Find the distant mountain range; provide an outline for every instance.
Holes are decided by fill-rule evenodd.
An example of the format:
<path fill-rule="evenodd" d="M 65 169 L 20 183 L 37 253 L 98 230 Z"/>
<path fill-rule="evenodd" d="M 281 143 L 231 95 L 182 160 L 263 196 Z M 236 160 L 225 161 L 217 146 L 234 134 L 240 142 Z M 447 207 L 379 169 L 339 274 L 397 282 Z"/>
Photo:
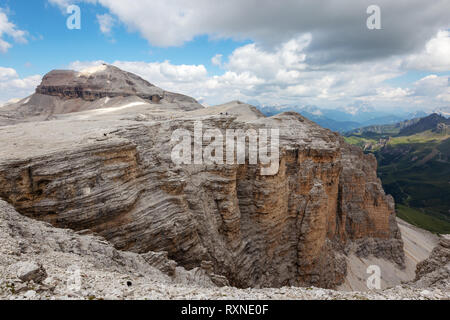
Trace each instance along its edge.
<path fill-rule="evenodd" d="M 294 111 L 315 122 L 321 126 L 337 132 L 348 132 L 363 127 L 375 125 L 396 124 L 403 121 L 427 116 L 428 114 L 422 111 L 417 112 L 391 113 L 377 110 L 369 106 L 355 107 L 345 107 L 341 109 L 322 109 L 316 106 L 259 106 L 260 111 L 266 115 L 271 116 L 288 111 Z M 450 114 L 444 110 L 437 113 Z"/>
<path fill-rule="evenodd" d="M 401 129 L 398 136 L 407 136 L 412 135 L 430 130 L 436 133 L 445 133 L 450 125 L 450 120 L 440 115 L 433 113 L 427 117 L 420 119 L 412 124 Z"/>
<path fill-rule="evenodd" d="M 405 220 L 422 228 L 438 233 L 450 233 L 450 119 L 434 112 L 429 116 L 392 124 L 372 126 L 357 129 L 345 134 L 345 140 L 349 143 L 360 146 L 366 152 L 374 153 L 378 162 L 378 174 L 382 181 L 385 191 L 394 196 L 397 206 L 397 214 Z"/>

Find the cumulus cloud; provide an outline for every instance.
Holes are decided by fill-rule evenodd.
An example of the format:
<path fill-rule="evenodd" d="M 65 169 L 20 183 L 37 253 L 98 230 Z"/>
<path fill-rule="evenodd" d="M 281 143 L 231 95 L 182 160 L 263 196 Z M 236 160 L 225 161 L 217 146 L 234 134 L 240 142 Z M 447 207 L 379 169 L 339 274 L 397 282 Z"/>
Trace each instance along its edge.
<path fill-rule="evenodd" d="M 377 88 L 377 97 L 383 99 L 385 99 L 391 101 L 401 101 L 412 93 L 410 89 L 406 88 L 407 89 L 401 88 L 393 88 L 387 87 L 389 88 Z"/>
<path fill-rule="evenodd" d="M 169 61 L 155 62 L 133 61 L 108 61 L 120 68 L 134 73 L 167 90 L 187 94 L 209 104 L 217 104 L 236 99 L 247 101 L 257 100 L 264 104 L 278 105 L 285 104 L 313 104 L 329 107 L 339 107 L 361 103 L 370 103 L 377 106 L 388 108 L 401 105 L 428 105 L 432 107 L 440 103 L 449 103 L 448 77 L 429 76 L 406 87 L 396 87 L 387 85 L 385 81 L 405 74 L 407 66 L 417 62 L 420 56 L 426 55 L 435 67 L 440 70 L 445 70 L 447 55 L 445 46 L 448 32 L 439 31 L 427 44 L 422 53 L 401 55 L 373 61 L 359 61 L 351 64 L 340 61 L 316 63 L 317 59 L 310 57 L 318 55 L 318 51 L 310 50 L 314 43 L 315 32 L 298 34 L 284 41 L 270 47 L 262 43 L 254 42 L 235 49 L 229 56 L 225 57 L 219 53 L 212 58 L 212 63 L 224 69 L 223 75 L 209 75 L 205 65 L 175 65 Z M 10 91 L 14 88 L 31 92 L 40 77 L 20 79 L 13 69 L 3 69 L 0 73 L 3 88 L 8 87 Z M 103 61 L 82 62 L 76 61 L 68 67 L 79 70 L 103 63 Z M 107 32 L 111 30 L 107 25 L 103 31 Z M 15 93 L 13 97 L 25 96 Z"/>
<path fill-rule="evenodd" d="M 431 97 L 429 96 L 435 97 L 437 101 L 450 103 L 450 77 L 446 76 L 440 76 L 433 74 L 423 78 L 419 80 L 414 83 L 414 95 L 421 98 L 426 97 Z"/>
<path fill-rule="evenodd" d="M 245 101 L 257 100 L 264 104 L 276 105 L 291 104 L 302 105 L 313 104 L 329 107 L 356 106 L 369 104 L 383 108 L 412 107 L 421 108 L 425 106 L 433 108 L 450 102 L 449 78 L 444 76 L 429 75 L 405 88 L 389 86 L 384 81 L 402 75 L 401 67 L 402 61 L 398 60 L 376 64 L 366 63 L 355 65 L 342 65 L 324 69 L 300 68 L 295 75 L 273 78 L 273 74 L 263 72 L 258 68 L 251 70 L 240 69 L 238 62 L 245 58 L 241 52 L 230 55 L 224 74 L 211 76 L 204 65 L 177 65 L 167 61 L 160 62 L 120 61 L 108 62 L 124 70 L 137 74 L 150 82 L 167 90 L 186 94 L 210 105 L 237 99 Z M 0 101 L 4 102 L 15 97 L 24 97 L 33 91 L 40 81 L 40 75 L 21 79 L 15 70 L 10 68 L 0 68 Z M 85 62 L 75 61 L 67 67 L 71 69 L 81 70 L 105 63 L 104 61 L 91 61 Z M 279 60 L 275 59 L 276 63 L 290 61 L 276 73 L 290 74 L 291 63 L 298 64 L 298 59 Z M 278 52 L 269 54 L 260 48 L 254 49 L 272 57 L 282 57 L 286 46 L 281 46 Z"/>
<path fill-rule="evenodd" d="M 221 54 L 216 54 L 211 60 L 212 64 L 218 66 L 222 66 L 222 59 L 223 55 Z"/>
<path fill-rule="evenodd" d="M 191 40 L 196 36 L 205 34 L 217 38 L 251 39 L 258 43 L 272 46 L 285 42 L 302 34 L 312 34 L 312 42 L 307 51 L 316 53 L 309 58 L 316 63 L 335 61 L 347 62 L 387 57 L 392 55 L 411 53 L 423 48 L 424 43 L 430 39 L 439 30 L 449 26 L 448 14 L 449 4 L 447 0 L 433 0 L 429 1 L 417 0 L 402 1 L 378 0 L 377 5 L 381 6 L 382 30 L 368 30 L 366 26 L 367 8 L 374 1 L 364 0 L 359 1 L 349 0 L 323 0 L 319 6 L 316 1 L 302 0 L 286 0 L 282 2 L 267 0 L 250 0 L 246 1 L 236 0 L 219 1 L 203 0 L 134 0 L 132 3 L 120 0 L 84 0 L 84 2 L 97 2 L 106 8 L 130 29 L 138 32 L 154 46 L 178 46 Z M 53 4 L 66 5 L 66 0 L 50 0 Z"/>
<path fill-rule="evenodd" d="M 277 47 L 277 51 L 268 51 L 254 44 L 247 45 L 237 49 L 229 56 L 227 62 L 223 64 L 224 74 L 211 76 L 204 65 L 174 65 L 168 61 L 158 62 L 150 62 L 116 61 L 111 63 L 120 68 L 137 74 L 154 84 L 168 90 L 184 93 L 211 104 L 216 104 L 236 99 L 247 101 L 256 99 L 266 104 L 313 103 L 321 105 L 326 101 L 327 105 L 334 102 L 336 106 L 368 95 L 373 96 L 378 94 L 376 88 L 383 86 L 383 81 L 401 75 L 401 71 L 392 71 L 400 65 L 399 61 L 388 63 L 372 64 L 368 63 L 357 65 L 343 65 L 321 69 L 312 68 L 305 63 L 305 50 L 309 41 L 307 35 L 286 42 Z M 92 62 L 75 62 L 69 67 L 78 70 L 103 63 L 103 60 Z"/>
<path fill-rule="evenodd" d="M 250 39 L 251 43 L 236 49 L 228 57 L 219 53 L 211 58 L 211 63 L 223 69 L 223 74 L 210 76 L 204 65 L 174 65 L 170 61 L 154 62 L 116 61 L 112 63 L 121 68 L 139 75 L 164 89 L 184 93 L 211 104 L 221 103 L 230 100 L 259 101 L 265 104 L 315 104 L 328 107 L 356 106 L 370 104 L 380 107 L 389 108 L 400 106 L 432 107 L 448 103 L 450 95 L 447 76 L 430 75 L 416 82 L 401 86 L 388 85 L 386 81 L 404 75 L 411 69 L 425 70 L 433 73 L 450 71 L 449 11 L 450 7 L 448 0 L 397 0 L 380 0 L 375 3 L 381 7 L 382 30 L 370 30 L 366 27 L 367 7 L 374 2 L 370 0 L 323 0 L 319 6 L 315 1 L 301 0 L 286 0 L 282 2 L 269 0 L 234 0 L 222 1 L 200 0 L 136 0 L 130 3 L 122 0 L 80 0 L 74 2 L 87 2 L 100 4 L 109 11 L 102 31 L 109 32 L 113 24 L 108 19 L 113 16 L 131 31 L 137 32 L 155 46 L 179 46 L 201 35 L 208 35 L 212 38 Z M 72 64 L 75 69 L 97 62 L 77 62 Z M 48 0 L 53 3 L 62 6 L 67 5 L 67 0 Z"/>
<path fill-rule="evenodd" d="M 155 84 L 162 87 L 167 90 L 178 90 L 178 92 L 184 92 L 183 87 L 190 84 L 194 85 L 207 79 L 207 71 L 205 65 L 176 65 L 172 64 L 168 61 L 160 62 L 149 62 L 151 63 L 135 61 L 116 61 L 111 63 L 112 64 L 126 71 L 134 73 Z M 104 61 L 99 61 L 85 62 L 75 61 L 69 65 L 69 68 L 79 71 L 91 67 L 105 63 Z"/>
<path fill-rule="evenodd" d="M 12 99 L 25 97 L 33 93 L 36 87 L 41 81 L 41 75 L 35 75 L 23 78 L 20 78 L 18 74 L 14 69 L 10 68 L 0 67 L 0 105 Z"/>
<path fill-rule="evenodd" d="M 407 68 L 411 68 L 415 69 L 439 72 L 447 71 L 450 70 L 450 32 L 446 31 L 439 31 L 436 36 L 429 41 L 426 45 L 424 50 L 417 54 L 412 55 L 406 59 L 405 63 Z"/>
<path fill-rule="evenodd" d="M 103 34 L 110 35 L 113 27 L 115 23 L 115 18 L 108 14 L 103 14 L 101 15 L 96 15 L 100 28 L 100 30 Z"/>
<path fill-rule="evenodd" d="M 10 79 L 18 77 L 18 76 L 17 72 L 13 69 L 12 68 L 8 68 L 0 67 L 0 81 L 3 81 L 10 80 Z"/>
<path fill-rule="evenodd" d="M 18 43 L 27 43 L 27 38 L 26 40 L 27 33 L 26 31 L 18 29 L 14 23 L 10 22 L 8 17 L 5 11 L 0 8 L 0 52 L 5 53 L 12 47 L 10 40 L 5 40 L 5 37 L 9 38 Z"/>
<path fill-rule="evenodd" d="M 312 37 L 308 34 L 288 41 L 280 45 L 273 51 L 267 51 L 253 43 L 239 48 L 234 51 L 229 58 L 227 66 L 230 70 L 237 72 L 243 72 L 248 71 L 253 73 L 258 76 L 266 78 L 270 77 L 275 78 L 279 76 L 280 72 L 287 71 L 294 73 L 306 69 L 305 61 L 306 57 L 305 50 L 308 46 Z"/>

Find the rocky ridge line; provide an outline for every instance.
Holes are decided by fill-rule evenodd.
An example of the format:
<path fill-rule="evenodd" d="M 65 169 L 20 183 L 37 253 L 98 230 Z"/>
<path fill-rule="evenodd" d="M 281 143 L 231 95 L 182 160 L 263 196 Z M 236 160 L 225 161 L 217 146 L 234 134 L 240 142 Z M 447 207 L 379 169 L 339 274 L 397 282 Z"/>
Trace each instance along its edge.
<path fill-rule="evenodd" d="M 15 125 L 0 127 L 0 133 L 5 139 L 0 142 L 0 197 L 12 205 L 23 215 L 48 222 L 55 226 L 80 231 L 89 229 L 105 238 L 118 249 L 143 254 L 150 252 L 167 252 L 168 257 L 187 269 L 200 268 L 205 260 L 215 274 L 220 275 L 236 287 L 273 287 L 309 285 L 333 288 L 344 282 L 347 270 L 347 248 L 356 243 L 362 255 L 376 251 L 402 268 L 404 258 L 403 245 L 396 221 L 392 197 L 385 194 L 376 175 L 376 161 L 358 148 L 347 145 L 339 135 L 323 128 L 295 113 L 289 112 L 268 118 L 260 116 L 251 106 L 234 103 L 207 109 L 187 98 L 173 103 L 164 99 L 158 104 L 143 102 L 141 98 L 132 96 L 124 98 L 117 97 L 108 102 L 103 98 L 83 104 L 84 112 L 52 113 L 52 119 L 31 122 L 26 116 Z M 280 170 L 275 176 L 260 176 L 260 165 L 175 165 L 170 156 L 174 146 L 171 136 L 176 129 L 186 129 L 192 133 L 195 121 L 202 121 L 203 129 L 242 129 L 276 128 L 280 130 Z M 79 106 L 81 100 L 38 94 L 26 101 L 7 108 L 8 115 L 27 109 L 32 102 L 36 112 L 50 107 L 41 101 L 51 101 L 55 104 Z M 97 80 L 115 76 L 121 79 L 130 76 L 117 69 L 107 67 L 85 73 Z M 53 80 L 55 85 L 64 84 L 64 80 Z"/>

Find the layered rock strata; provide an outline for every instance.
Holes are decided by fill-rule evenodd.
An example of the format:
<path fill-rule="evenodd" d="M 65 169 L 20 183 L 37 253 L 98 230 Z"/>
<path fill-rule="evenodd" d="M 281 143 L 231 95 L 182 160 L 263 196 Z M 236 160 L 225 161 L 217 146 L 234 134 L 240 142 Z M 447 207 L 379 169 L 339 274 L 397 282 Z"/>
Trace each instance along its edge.
<path fill-rule="evenodd" d="M 0 165 L 0 197 L 14 206 L 21 214 L 50 223 L 55 226 L 79 231 L 89 229 L 105 238 L 118 249 L 144 254 L 151 251 L 166 252 L 168 257 L 187 269 L 206 267 L 212 273 L 223 276 L 233 285 L 239 287 L 272 287 L 310 285 L 332 288 L 343 282 L 346 274 L 346 248 L 352 244 L 361 244 L 361 254 L 385 252 L 386 257 L 401 266 L 404 258 L 402 242 L 396 222 L 392 197 L 385 195 L 376 173 L 376 162 L 373 156 L 364 155 L 360 149 L 347 145 L 337 134 L 323 128 L 295 113 L 286 113 L 268 118 L 262 117 L 247 106 L 241 105 L 243 117 L 225 112 L 220 108 L 207 110 L 191 101 L 178 100 L 178 110 L 162 111 L 151 104 L 112 112 L 107 117 L 93 111 L 80 117 L 77 113 L 38 124 L 26 123 L 0 128 L 0 132 L 9 142 L 1 142 Z M 193 133 L 195 121 L 202 121 L 203 130 L 252 129 L 275 128 L 280 130 L 279 172 L 272 176 L 260 176 L 260 165 L 243 164 L 225 165 L 176 165 L 170 158 L 175 142 L 171 140 L 172 133 L 181 127 Z M 14 137 L 17 145 L 13 148 L 9 145 Z M 159 107 L 164 109 L 164 99 Z M 170 264 L 162 267 L 170 269 Z"/>
<path fill-rule="evenodd" d="M 7 203 L 0 200 L 0 299 L 15 300 L 85 299 L 90 300 L 119 299 L 139 299 L 143 300 L 168 299 L 326 299 L 334 300 L 341 299 L 353 299 L 450 299 L 449 279 L 444 279 L 424 288 L 424 282 L 401 285 L 391 289 L 366 292 L 342 292 L 311 287 L 305 288 L 291 287 L 259 289 L 238 289 L 230 287 L 217 287 L 212 278 L 217 282 L 218 276 L 208 274 L 211 270 L 211 263 L 203 262 L 202 267 L 187 271 L 177 265 L 170 276 L 158 270 L 170 265 L 169 269 L 173 269 L 173 261 L 168 261 L 164 253 L 149 252 L 143 255 L 116 250 L 110 243 L 86 230 L 79 232 L 55 228 L 48 224 L 30 219 L 19 214 Z"/>

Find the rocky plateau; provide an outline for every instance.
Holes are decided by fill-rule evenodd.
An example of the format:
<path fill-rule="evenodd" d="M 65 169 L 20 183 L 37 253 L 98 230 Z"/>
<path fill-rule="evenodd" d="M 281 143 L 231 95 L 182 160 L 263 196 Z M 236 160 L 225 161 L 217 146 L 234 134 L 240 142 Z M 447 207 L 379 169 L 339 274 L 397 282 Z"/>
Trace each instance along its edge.
<path fill-rule="evenodd" d="M 377 176 L 375 158 L 348 144 L 336 133 L 324 129 L 296 113 L 289 112 L 267 118 L 254 107 L 237 101 L 207 109 L 190 97 L 165 91 L 136 76 L 107 64 L 81 72 L 53 71 L 47 74 L 33 96 L 0 108 L 0 222 L 1 231 L 0 272 L 1 279 L 0 296 L 11 298 L 228 298 L 389 298 L 391 294 L 405 297 L 448 298 L 448 243 L 440 239 L 442 249 L 435 249 L 428 262 L 419 264 L 416 283 L 401 286 L 401 281 L 413 281 L 412 270 L 419 261 L 413 261 L 405 250 L 407 245 L 397 222 L 393 198 L 385 193 Z M 193 132 L 196 121 L 201 121 L 204 129 L 280 129 L 279 173 L 271 176 L 260 175 L 261 164 L 205 164 L 177 165 L 170 158 L 175 143 L 171 138 L 174 130 L 183 129 Z M 368 277 L 361 266 L 370 263 L 371 259 L 378 259 L 393 277 L 383 279 L 383 287 L 395 288 L 376 293 L 345 293 L 326 289 L 355 289 Z M 67 268 L 78 264 L 88 282 L 74 294 L 67 291 Z"/>

